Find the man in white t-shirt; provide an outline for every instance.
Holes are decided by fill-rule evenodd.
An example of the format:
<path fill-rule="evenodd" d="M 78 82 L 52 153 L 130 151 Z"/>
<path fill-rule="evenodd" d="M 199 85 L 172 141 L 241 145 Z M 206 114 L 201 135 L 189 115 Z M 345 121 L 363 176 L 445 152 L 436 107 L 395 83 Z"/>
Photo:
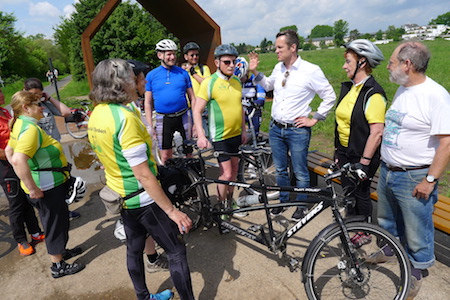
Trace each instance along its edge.
<path fill-rule="evenodd" d="M 413 299 L 420 289 L 423 275 L 427 274 L 426 269 L 434 265 L 434 227 L 432 217 L 433 209 L 438 197 L 438 180 L 448 164 L 450 153 L 450 123 L 447 119 L 450 115 L 450 97 L 446 89 L 425 75 L 430 55 L 429 50 L 420 42 L 405 42 L 394 50 L 387 67 L 390 73 L 390 80 L 400 85 L 395 95 L 392 105 L 387 112 L 381 148 L 382 165 L 377 190 L 379 199 L 378 204 L 378 221 L 381 226 L 405 243 L 412 267 L 412 285 L 407 299 Z M 367 260 L 374 263 L 380 263 L 388 261 L 392 251 L 386 248 L 370 256 Z"/>

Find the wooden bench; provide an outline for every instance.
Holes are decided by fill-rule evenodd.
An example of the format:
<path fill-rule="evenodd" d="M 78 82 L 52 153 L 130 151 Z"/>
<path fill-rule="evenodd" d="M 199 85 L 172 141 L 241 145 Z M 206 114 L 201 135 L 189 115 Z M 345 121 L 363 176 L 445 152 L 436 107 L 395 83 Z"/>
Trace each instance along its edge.
<path fill-rule="evenodd" d="M 332 163 L 332 157 L 324 153 L 317 151 L 310 151 L 308 154 L 308 167 L 310 174 L 311 186 L 316 186 L 318 183 L 318 175 L 322 176 L 327 174 L 327 166 Z M 433 215 L 433 219 L 435 228 L 440 230 L 450 235 L 450 198 L 443 195 L 439 194 L 438 201 L 435 205 L 435 209 Z M 371 187 L 371 199 L 377 201 L 378 197 L 376 190 L 379 178 L 377 173 L 372 180 Z M 339 180 L 335 181 L 340 184 Z"/>

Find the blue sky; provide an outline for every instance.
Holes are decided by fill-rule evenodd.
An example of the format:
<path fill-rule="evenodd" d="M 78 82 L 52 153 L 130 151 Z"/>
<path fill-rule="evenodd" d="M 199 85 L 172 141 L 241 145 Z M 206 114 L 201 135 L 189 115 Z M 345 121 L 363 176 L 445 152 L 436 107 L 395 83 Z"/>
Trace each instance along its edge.
<path fill-rule="evenodd" d="M 333 25 L 335 21 L 342 19 L 348 22 L 350 30 L 357 29 L 362 33 L 379 31 L 379 29 L 386 30 L 389 25 L 399 27 L 404 24 L 411 23 L 426 25 L 432 19 L 443 13 L 450 11 L 450 0 L 369 0 L 365 1 L 357 0 L 195 0 L 221 27 L 222 39 L 223 43 L 245 43 L 253 45 L 259 44 L 264 37 L 271 41 L 282 26 L 295 25 L 299 28 L 299 34 L 306 37 L 315 25 Z M 27 35 L 41 33 L 50 38 L 53 33 L 53 27 L 61 22 L 61 18 L 68 17 L 73 11 L 73 4 L 78 0 L 0 0 L 0 10 L 9 13 L 14 13 L 17 19 L 16 28 Z"/>

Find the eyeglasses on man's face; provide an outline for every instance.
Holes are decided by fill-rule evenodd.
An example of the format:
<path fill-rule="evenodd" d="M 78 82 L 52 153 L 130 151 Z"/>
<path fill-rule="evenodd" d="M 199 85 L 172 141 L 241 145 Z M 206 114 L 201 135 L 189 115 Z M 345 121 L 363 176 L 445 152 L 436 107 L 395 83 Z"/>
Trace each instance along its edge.
<path fill-rule="evenodd" d="M 195 54 L 191 54 L 188 56 L 193 57 L 199 57 L 199 54 L 197 53 L 193 53 Z"/>
<path fill-rule="evenodd" d="M 227 66 L 232 64 L 235 65 L 236 65 L 237 60 L 219 60 L 222 62 L 226 65 L 227 65 Z"/>
<path fill-rule="evenodd" d="M 35 101 L 37 102 L 32 102 L 31 105 L 35 105 L 39 107 L 42 107 L 42 102 L 40 101 Z"/>

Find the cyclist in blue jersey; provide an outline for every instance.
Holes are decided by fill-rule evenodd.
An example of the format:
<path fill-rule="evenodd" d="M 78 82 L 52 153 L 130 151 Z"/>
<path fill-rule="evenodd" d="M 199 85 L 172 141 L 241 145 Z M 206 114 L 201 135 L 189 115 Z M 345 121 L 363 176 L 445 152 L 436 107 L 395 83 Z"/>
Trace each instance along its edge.
<path fill-rule="evenodd" d="M 249 126 L 248 114 L 251 113 L 251 101 L 258 107 L 255 112 L 252 118 L 252 122 L 255 130 L 255 134 L 257 137 L 259 132 L 261 121 L 262 113 L 262 109 L 265 103 L 266 92 L 262 86 L 254 83 L 254 74 L 249 75 L 248 64 L 244 57 L 238 57 L 236 61 L 236 65 L 234 73 L 242 82 L 242 104 L 246 111 L 246 122 Z"/>
<path fill-rule="evenodd" d="M 159 149 L 161 150 L 161 157 L 162 165 L 168 159 L 172 157 L 172 144 L 174 131 L 178 131 L 185 140 L 191 138 L 192 124 L 192 116 L 189 108 L 194 106 L 195 97 L 189 73 L 180 67 L 176 66 L 176 52 L 179 48 L 172 40 L 164 39 L 156 44 L 157 55 L 162 65 L 148 73 L 146 77 L 145 108 L 146 119 L 149 125 L 150 136 L 157 136 Z M 156 132 L 153 131 L 153 110 L 157 111 L 156 112 L 155 120 L 156 124 Z M 187 154 L 193 151 L 187 148 L 183 150 Z"/>

